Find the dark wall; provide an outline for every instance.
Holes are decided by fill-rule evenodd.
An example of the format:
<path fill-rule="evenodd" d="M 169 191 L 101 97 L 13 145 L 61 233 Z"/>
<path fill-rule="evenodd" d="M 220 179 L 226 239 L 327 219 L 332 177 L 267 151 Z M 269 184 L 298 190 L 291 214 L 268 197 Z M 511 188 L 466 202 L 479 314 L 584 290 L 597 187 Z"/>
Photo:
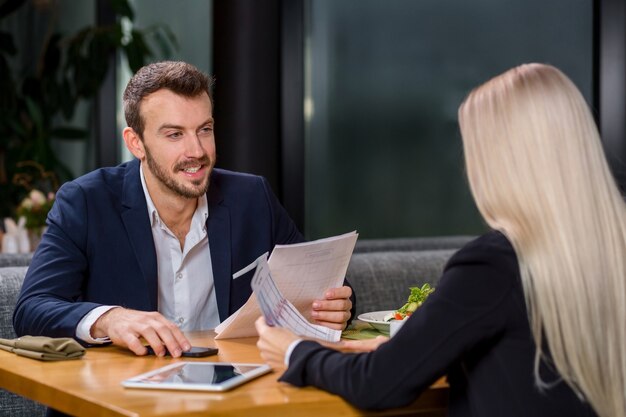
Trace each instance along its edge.
<path fill-rule="evenodd" d="M 214 93 L 215 106 L 214 111 L 218 158 L 217 165 L 224 168 L 264 175 L 278 192 L 280 151 L 279 102 L 280 97 L 279 48 L 279 37 L 278 0 L 229 0 L 214 2 L 214 74 L 216 82 Z"/>
<path fill-rule="evenodd" d="M 301 230 L 303 225 L 303 161 L 304 135 L 302 107 L 303 99 L 303 0 L 218 0 L 214 2 L 213 67 L 216 81 L 214 94 L 218 167 L 257 174 L 265 176 L 289 213 Z"/>

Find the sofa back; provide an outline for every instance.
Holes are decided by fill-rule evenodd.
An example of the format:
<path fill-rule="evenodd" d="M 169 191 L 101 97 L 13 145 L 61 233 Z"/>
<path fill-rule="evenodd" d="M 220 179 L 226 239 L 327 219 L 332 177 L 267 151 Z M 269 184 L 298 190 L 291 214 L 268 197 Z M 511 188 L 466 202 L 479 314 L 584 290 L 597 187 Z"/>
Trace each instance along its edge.
<path fill-rule="evenodd" d="M 436 285 L 446 263 L 457 249 L 440 249 L 436 250 L 392 251 L 353 253 L 347 272 L 346 277 L 355 291 L 357 302 L 356 315 L 367 312 L 398 309 L 405 303 L 410 293 L 409 287 L 420 286 L 424 283 L 429 283 L 432 287 Z"/>
<path fill-rule="evenodd" d="M 358 240 L 353 253 L 376 252 L 418 251 L 425 251 L 451 249 L 459 249 L 470 241 L 476 238 L 475 236 L 465 235 L 456 235 L 452 236 L 441 236 L 419 237 L 398 238 L 368 239 Z"/>
<path fill-rule="evenodd" d="M 22 254 L 16 254 L 0 253 L 0 267 L 26 266 L 28 266 L 31 260 L 33 255 L 32 253 Z"/>

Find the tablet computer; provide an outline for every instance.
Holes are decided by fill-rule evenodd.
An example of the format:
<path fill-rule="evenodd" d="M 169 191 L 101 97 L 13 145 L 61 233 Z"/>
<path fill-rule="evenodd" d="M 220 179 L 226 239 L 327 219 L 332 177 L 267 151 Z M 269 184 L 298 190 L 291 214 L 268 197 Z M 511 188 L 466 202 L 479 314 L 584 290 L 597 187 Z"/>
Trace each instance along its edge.
<path fill-rule="evenodd" d="M 122 386 L 130 388 L 169 389 L 206 391 L 226 391 L 268 372 L 272 369 L 267 364 L 241 363 L 197 362 L 183 362 L 174 363 L 156 370 L 145 373 L 123 381 Z"/>

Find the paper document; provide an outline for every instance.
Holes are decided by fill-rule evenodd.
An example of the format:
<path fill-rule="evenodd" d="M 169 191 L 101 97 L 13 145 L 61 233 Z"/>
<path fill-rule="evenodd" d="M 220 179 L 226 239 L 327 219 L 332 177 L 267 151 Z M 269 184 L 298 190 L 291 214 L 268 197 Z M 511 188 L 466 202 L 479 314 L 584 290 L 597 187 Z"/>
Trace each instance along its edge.
<path fill-rule="evenodd" d="M 341 335 L 341 331 L 310 323 L 298 311 L 292 303 L 285 299 L 277 287 L 272 277 L 268 264 L 263 256 L 259 258 L 254 276 L 251 283 L 256 299 L 269 326 L 277 326 L 287 328 L 299 336 L 310 337 L 334 342 L 339 341 Z"/>
<path fill-rule="evenodd" d="M 308 322 L 312 321 L 311 311 L 313 299 L 323 299 L 325 290 L 342 286 L 350 259 L 358 236 L 356 232 L 346 234 L 314 241 L 289 245 L 276 245 L 267 264 L 274 282 L 283 297 L 291 303 Z M 217 334 L 216 339 L 257 336 L 254 321 L 262 314 L 254 293 L 245 304 L 215 329 Z M 259 262 L 257 260 L 243 270 L 250 270 Z M 234 276 L 240 276 L 239 272 Z"/>

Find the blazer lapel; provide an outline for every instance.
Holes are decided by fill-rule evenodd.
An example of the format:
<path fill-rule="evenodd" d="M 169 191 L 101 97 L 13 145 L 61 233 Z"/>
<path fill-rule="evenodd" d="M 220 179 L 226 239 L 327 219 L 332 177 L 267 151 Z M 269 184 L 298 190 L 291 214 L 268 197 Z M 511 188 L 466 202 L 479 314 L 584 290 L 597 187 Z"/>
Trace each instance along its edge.
<path fill-rule="evenodd" d="M 222 322 L 229 316 L 230 306 L 231 270 L 231 245 L 230 222 L 230 212 L 228 208 L 221 204 L 222 198 L 219 188 L 213 183 L 211 183 L 207 197 L 209 206 L 209 216 L 206 223 L 213 271 L 213 276 L 220 319 Z"/>
<path fill-rule="evenodd" d="M 148 303 L 152 312 L 158 310 L 158 275 L 156 254 L 147 207 L 139 173 L 140 162 L 136 159 L 127 164 L 122 193 L 122 218 L 131 245 L 142 273 L 147 290 Z"/>

